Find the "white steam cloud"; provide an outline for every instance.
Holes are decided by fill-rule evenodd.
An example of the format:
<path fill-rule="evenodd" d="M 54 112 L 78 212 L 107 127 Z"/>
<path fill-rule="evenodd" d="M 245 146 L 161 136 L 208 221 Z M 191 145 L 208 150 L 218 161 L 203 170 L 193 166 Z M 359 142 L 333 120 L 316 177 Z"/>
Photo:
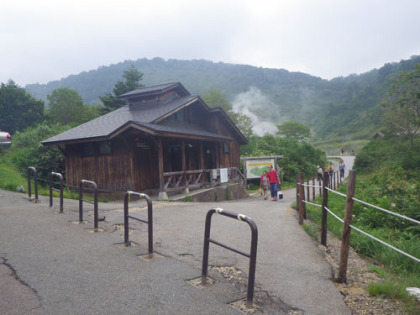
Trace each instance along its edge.
<path fill-rule="evenodd" d="M 247 115 L 252 120 L 253 126 L 253 131 L 256 135 L 261 136 L 267 133 L 271 133 L 274 134 L 277 130 L 276 125 L 269 121 L 260 119 L 255 113 L 257 113 L 260 111 L 267 111 L 267 108 L 273 108 L 273 102 L 266 97 L 258 88 L 254 87 L 250 87 L 248 91 L 241 93 L 237 95 L 232 103 L 234 111 L 243 114 Z"/>

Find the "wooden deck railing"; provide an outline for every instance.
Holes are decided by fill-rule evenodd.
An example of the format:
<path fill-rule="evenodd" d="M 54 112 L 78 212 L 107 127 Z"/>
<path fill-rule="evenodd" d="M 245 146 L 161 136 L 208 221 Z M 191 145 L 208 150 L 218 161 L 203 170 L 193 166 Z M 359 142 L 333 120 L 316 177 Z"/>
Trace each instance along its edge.
<path fill-rule="evenodd" d="M 214 187 L 222 184 L 221 182 L 220 169 L 204 169 L 200 170 L 192 170 L 186 171 L 168 172 L 164 173 L 164 185 L 163 190 L 168 192 L 169 191 L 175 191 L 185 189 L 198 189 L 202 187 L 207 186 Z M 228 176 L 228 183 L 237 183 L 245 187 L 246 181 L 245 176 L 241 173 L 239 169 L 235 167 L 227 168 Z"/>

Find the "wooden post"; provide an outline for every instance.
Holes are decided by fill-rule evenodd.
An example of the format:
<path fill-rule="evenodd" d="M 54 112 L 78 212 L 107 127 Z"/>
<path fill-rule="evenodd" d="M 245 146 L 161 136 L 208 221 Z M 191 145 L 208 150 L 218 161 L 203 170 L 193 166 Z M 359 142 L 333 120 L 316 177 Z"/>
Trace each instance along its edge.
<path fill-rule="evenodd" d="M 337 171 L 336 174 L 336 188 L 338 191 L 339 185 L 339 171 Z"/>
<path fill-rule="evenodd" d="M 299 211 L 299 206 L 300 200 L 299 196 L 300 192 L 299 177 L 298 173 L 295 177 L 296 185 L 296 209 L 298 213 Z"/>
<path fill-rule="evenodd" d="M 335 189 L 338 189 L 338 172 L 335 172 Z"/>
<path fill-rule="evenodd" d="M 305 195 L 305 192 L 303 184 L 304 184 L 304 175 L 305 174 L 301 173 L 302 190 L 302 197 L 303 211 L 303 218 L 306 219 L 307 219 L 306 210 L 306 205 L 303 201 L 307 201 L 307 199 Z"/>
<path fill-rule="evenodd" d="M 345 214 L 344 223 L 342 235 L 342 240 L 340 256 L 339 274 L 337 279 L 340 284 L 346 282 L 346 276 L 348 259 L 351 229 L 350 226 L 352 221 L 353 209 L 354 200 L 353 199 L 355 191 L 356 179 L 356 172 L 352 170 L 349 173 L 348 187 L 347 192 Z"/>
<path fill-rule="evenodd" d="M 306 196 L 307 194 L 306 200 L 309 201 L 310 201 L 310 189 L 309 185 L 310 183 L 308 178 L 307 183 L 307 192 Z"/>
<path fill-rule="evenodd" d="M 314 201 L 316 197 L 315 188 L 315 184 L 316 182 L 314 177 L 312 181 L 312 187 L 313 185 L 312 189 L 313 187 L 312 191 L 313 197 L 313 201 Z"/>
<path fill-rule="evenodd" d="M 327 246 L 327 216 L 328 212 L 327 212 L 326 208 L 328 205 L 328 190 L 327 190 L 329 178 L 328 172 L 324 172 L 323 175 L 323 183 L 322 188 L 323 194 L 322 207 L 321 228 L 321 244 L 325 246 Z"/>
<path fill-rule="evenodd" d="M 322 190 L 323 184 L 322 186 L 320 181 L 318 181 L 319 185 L 319 196 L 322 196 Z"/>
<path fill-rule="evenodd" d="M 187 170 L 186 163 L 186 157 L 185 146 L 185 142 L 183 139 L 181 142 L 181 157 L 182 171 L 186 172 L 185 171 Z"/>
<path fill-rule="evenodd" d="M 303 223 L 303 219 L 306 219 L 306 213 L 305 215 L 306 210 L 305 207 L 305 203 L 302 201 L 306 199 L 305 198 L 304 185 L 303 187 L 304 181 L 304 177 L 303 173 L 300 173 L 299 178 L 299 224 L 302 225 Z"/>
<path fill-rule="evenodd" d="M 163 149 L 161 137 L 157 139 L 158 153 L 158 164 L 159 180 L 159 184 L 160 192 L 164 191 L 163 190 L 164 184 L 164 174 L 163 155 Z"/>

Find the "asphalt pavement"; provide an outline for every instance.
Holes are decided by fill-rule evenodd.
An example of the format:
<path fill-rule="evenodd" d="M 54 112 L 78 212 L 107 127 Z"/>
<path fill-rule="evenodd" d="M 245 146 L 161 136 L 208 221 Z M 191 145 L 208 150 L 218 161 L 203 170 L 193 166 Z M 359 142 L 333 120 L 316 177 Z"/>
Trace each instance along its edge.
<path fill-rule="evenodd" d="M 208 210 L 216 207 L 244 214 L 254 219 L 258 228 L 258 243 L 254 306 L 251 310 L 256 314 L 352 314 L 343 302 L 343 298 L 332 282 L 332 268 L 325 260 L 317 244 L 298 224 L 296 211 L 289 206 L 295 201 L 294 190 L 285 191 L 283 200 L 275 202 L 255 196 L 235 201 L 201 203 L 153 202 L 154 244 L 155 255 L 148 257 L 147 225 L 130 219 L 130 247 L 123 247 L 123 202 L 99 203 L 100 214 L 105 216 L 105 221 L 99 222 L 100 232 L 93 232 L 92 207 L 86 206 L 85 223 L 78 224 L 78 200 L 64 200 L 64 214 L 59 214 L 58 207 L 48 208 L 48 198 L 41 196 L 39 202 L 29 201 L 25 195 L 0 190 L 0 314 L 239 314 L 243 312 L 230 303 L 246 299 L 249 262 L 248 258 L 211 243 L 209 257 L 209 276 L 217 282 L 203 286 L 190 284 L 189 280 L 200 279 L 203 250 L 205 216 Z M 250 252 L 251 232 L 247 223 L 214 214 L 211 227 L 211 238 L 245 252 Z M 147 220 L 147 204 L 142 200 L 130 202 L 130 215 Z"/>

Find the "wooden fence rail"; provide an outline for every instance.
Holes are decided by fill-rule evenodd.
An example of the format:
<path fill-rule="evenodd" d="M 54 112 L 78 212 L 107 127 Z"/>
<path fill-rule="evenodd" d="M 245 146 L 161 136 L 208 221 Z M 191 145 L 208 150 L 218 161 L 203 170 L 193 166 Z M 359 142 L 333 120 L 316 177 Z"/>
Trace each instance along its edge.
<path fill-rule="evenodd" d="M 221 179 L 221 174 L 220 169 L 204 169 L 200 170 L 195 170 L 172 172 L 168 172 L 164 173 L 164 185 L 163 190 L 168 192 L 171 191 L 179 191 L 187 188 L 190 189 L 197 189 L 201 187 L 206 186 L 214 187 L 222 184 Z M 246 180 L 244 176 L 238 168 L 233 167 L 228 169 L 227 167 L 228 183 L 237 183 L 243 186 L 246 184 Z"/>

